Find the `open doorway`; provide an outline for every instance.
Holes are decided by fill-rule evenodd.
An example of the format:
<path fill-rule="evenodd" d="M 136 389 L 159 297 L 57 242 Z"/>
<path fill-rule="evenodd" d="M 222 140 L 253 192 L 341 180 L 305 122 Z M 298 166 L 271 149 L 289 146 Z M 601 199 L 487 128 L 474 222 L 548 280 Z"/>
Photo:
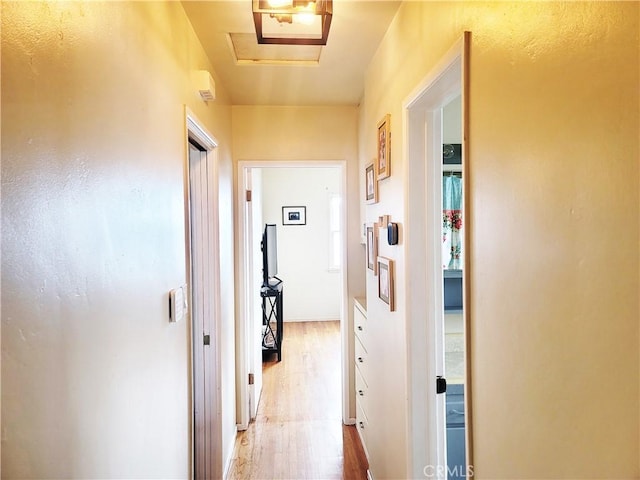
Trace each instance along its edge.
<path fill-rule="evenodd" d="M 443 244 L 443 225 L 450 220 L 456 222 L 462 212 L 469 213 L 465 185 L 460 177 L 467 179 L 468 58 L 470 33 L 466 31 L 463 38 L 451 49 L 404 103 L 407 122 L 406 150 L 408 154 L 407 177 L 408 222 L 413 227 L 407 233 L 407 306 L 409 322 L 409 404 L 411 473 L 413 477 L 448 479 L 469 478 L 473 472 L 470 393 L 471 389 L 470 365 L 468 283 L 469 254 L 468 245 L 458 228 L 446 231 L 447 239 Z M 445 122 L 457 108 L 460 116 L 454 116 L 461 141 L 452 141 Z M 443 198 L 443 191 L 451 188 L 460 188 L 457 208 Z M 453 159 L 457 149 L 460 159 L 457 166 L 442 164 Z M 451 386 L 446 385 L 447 372 L 452 373 Z"/>
<path fill-rule="evenodd" d="M 442 295 L 443 299 L 441 317 L 436 320 L 442 325 L 442 342 L 437 343 L 443 350 L 444 361 L 440 376 L 446 380 L 446 391 L 441 393 L 445 398 L 446 413 L 445 421 L 447 478 L 451 480 L 462 480 L 467 478 L 465 434 L 466 429 L 464 383 L 465 385 L 465 342 L 463 289 L 465 244 L 464 243 L 464 229 L 466 222 L 466 214 L 463 201 L 464 163 L 462 148 L 462 96 L 458 95 L 442 107 L 442 130 L 441 193 L 442 229 L 440 233 L 442 240 Z"/>
<path fill-rule="evenodd" d="M 266 224 L 276 225 L 278 251 L 277 277 L 283 281 L 284 315 L 283 357 L 286 353 L 286 330 L 288 322 L 339 320 L 342 370 L 342 404 L 343 418 L 349 420 L 344 413 L 348 407 L 348 367 L 346 359 L 346 271 L 344 267 L 346 258 L 346 214 L 342 201 L 346 187 L 346 170 L 344 162 L 240 162 L 238 184 L 240 241 L 244 249 L 239 256 L 241 315 L 238 327 L 238 429 L 245 430 L 257 411 L 262 381 L 261 374 L 264 342 L 263 299 L 259 292 L 263 281 L 261 242 Z"/>

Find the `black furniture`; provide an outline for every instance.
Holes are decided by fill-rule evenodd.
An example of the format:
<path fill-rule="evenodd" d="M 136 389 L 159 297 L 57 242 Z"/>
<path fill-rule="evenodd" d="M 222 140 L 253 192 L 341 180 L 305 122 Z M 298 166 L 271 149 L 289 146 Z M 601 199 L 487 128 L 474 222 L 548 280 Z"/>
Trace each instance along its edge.
<path fill-rule="evenodd" d="M 281 362 L 282 352 L 283 330 L 283 283 L 280 282 L 274 285 L 268 284 L 262 286 L 260 293 L 262 300 L 263 325 L 262 348 L 263 354 L 277 353 L 277 359 Z"/>

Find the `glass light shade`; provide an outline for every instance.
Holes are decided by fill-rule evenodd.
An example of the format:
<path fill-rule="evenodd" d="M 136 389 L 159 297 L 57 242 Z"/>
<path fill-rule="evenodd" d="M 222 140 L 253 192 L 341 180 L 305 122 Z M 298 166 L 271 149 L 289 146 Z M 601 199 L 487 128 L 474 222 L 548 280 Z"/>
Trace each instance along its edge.
<path fill-rule="evenodd" d="M 332 0 L 318 0 L 314 1 L 302 0 L 252 0 L 254 21 L 258 44 L 322 45 L 326 45 L 332 17 Z"/>

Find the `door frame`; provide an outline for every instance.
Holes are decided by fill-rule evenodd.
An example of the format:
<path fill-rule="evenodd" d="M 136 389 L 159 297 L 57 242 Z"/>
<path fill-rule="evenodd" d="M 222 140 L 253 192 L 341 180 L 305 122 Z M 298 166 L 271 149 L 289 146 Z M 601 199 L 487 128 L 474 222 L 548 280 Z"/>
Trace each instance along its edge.
<path fill-rule="evenodd" d="M 407 226 L 405 234 L 406 250 L 408 402 L 409 447 L 408 466 L 411 478 L 421 478 L 430 473 L 431 478 L 446 478 L 446 416 L 444 395 L 436 395 L 435 379 L 442 371 L 444 358 L 441 321 L 443 309 L 442 289 L 441 246 L 438 240 L 442 219 L 441 207 L 442 107 L 457 95 L 462 94 L 462 140 L 465 211 L 466 215 L 464 268 L 463 281 L 465 355 L 465 413 L 467 466 L 473 466 L 471 400 L 469 279 L 470 251 L 469 233 L 470 229 L 468 148 L 469 88 L 469 62 L 470 32 L 464 32 L 463 36 L 440 60 L 403 103 L 403 119 L 405 127 L 404 145 L 407 158 L 405 177 L 407 192 L 406 196 Z"/>
<path fill-rule="evenodd" d="M 213 385 L 209 389 L 213 396 L 214 407 L 211 411 L 213 444 L 219 447 L 205 452 L 205 457 L 213 455 L 204 462 L 214 465 L 214 477 L 223 475 L 222 445 L 221 390 L 220 385 L 221 373 L 221 351 L 220 320 L 221 316 L 220 293 L 220 263 L 218 202 L 213 207 L 211 224 L 212 238 L 212 249 L 214 253 L 213 272 L 215 286 L 212 300 L 213 312 L 210 348 L 213 349 L 212 362 Z M 193 269 L 193 259 L 191 230 L 192 226 L 191 216 L 192 212 L 189 145 L 191 139 L 195 140 L 204 150 L 208 164 L 214 169 L 208 179 L 212 197 L 218 200 L 218 141 L 207 130 L 190 109 L 185 106 L 185 148 L 184 179 L 185 229 L 186 277 L 188 284 L 188 298 L 191 305 L 194 297 L 192 273 Z M 187 309 L 190 381 L 189 442 L 191 479 L 196 477 L 194 458 L 198 447 L 195 441 L 194 407 L 196 385 L 194 363 L 194 329 L 192 317 L 192 307 Z"/>
<path fill-rule="evenodd" d="M 236 350 L 237 386 L 237 425 L 239 430 L 247 430 L 250 421 L 249 394 L 247 386 L 249 371 L 249 351 L 251 347 L 250 318 L 248 314 L 247 295 L 251 291 L 249 284 L 251 263 L 249 259 L 250 238 L 246 226 L 247 220 L 244 207 L 246 202 L 245 191 L 247 183 L 248 171 L 255 168 L 338 168 L 340 172 L 341 195 L 343 199 L 341 215 L 341 226 L 343 234 L 341 249 L 342 266 L 341 273 L 341 296 L 340 319 L 342 382 L 342 402 L 343 422 L 346 424 L 355 423 L 349 414 L 349 393 L 354 380 L 349 377 L 349 365 L 350 353 L 348 339 L 348 324 L 347 257 L 347 208 L 346 204 L 347 188 L 347 166 L 345 160 L 308 161 L 238 160 L 236 192 L 238 237 L 235 244 L 240 246 L 237 257 L 237 270 L 238 276 L 236 284 L 238 301 L 237 308 L 238 313 Z"/>

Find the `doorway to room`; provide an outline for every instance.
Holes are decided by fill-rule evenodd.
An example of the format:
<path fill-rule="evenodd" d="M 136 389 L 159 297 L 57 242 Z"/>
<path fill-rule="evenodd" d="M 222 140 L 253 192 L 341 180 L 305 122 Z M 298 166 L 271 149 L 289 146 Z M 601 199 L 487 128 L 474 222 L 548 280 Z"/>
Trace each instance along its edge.
<path fill-rule="evenodd" d="M 468 235 L 462 234 L 469 213 L 467 189 L 468 185 L 467 131 L 468 119 L 468 59 L 470 32 L 465 32 L 464 36 L 443 58 L 404 103 L 407 121 L 406 149 L 407 153 L 408 222 L 413 227 L 407 231 L 407 306 L 411 335 L 409 339 L 410 417 L 411 472 L 413 477 L 448 479 L 470 478 L 473 474 L 470 394 L 471 390 L 469 329 L 470 325 L 468 271 L 470 263 Z"/>
<path fill-rule="evenodd" d="M 261 289 L 263 282 L 263 260 L 261 246 L 266 224 L 275 225 L 277 244 L 277 278 L 282 281 L 284 312 L 282 355 L 286 362 L 286 331 L 288 322 L 340 320 L 341 373 L 343 388 L 342 411 L 349 406 L 343 395 L 348 394 L 345 384 L 348 378 L 345 362 L 346 334 L 343 321 L 347 318 L 346 305 L 346 250 L 344 194 L 346 190 L 345 162 L 268 162 L 240 162 L 238 174 L 238 223 L 242 250 L 239 254 L 240 319 L 238 327 L 238 429 L 243 430 L 256 415 L 262 383 L 262 370 L 263 350 L 274 338 L 265 338 Z"/>
<path fill-rule="evenodd" d="M 464 228 L 467 220 L 464 205 L 464 158 L 462 150 L 462 98 L 459 94 L 441 108 L 442 130 L 441 184 L 440 193 L 441 203 L 439 209 L 442 214 L 440 238 L 442 239 L 441 285 L 442 293 L 442 308 L 436 320 L 438 324 L 438 355 L 441 360 L 438 374 L 447 384 L 441 386 L 445 391 L 438 393 L 445 398 L 446 472 L 448 480 L 462 480 L 467 478 L 465 434 L 466 430 L 465 411 L 465 342 L 463 285 L 465 276 L 464 259 L 466 251 L 464 239 Z"/>

